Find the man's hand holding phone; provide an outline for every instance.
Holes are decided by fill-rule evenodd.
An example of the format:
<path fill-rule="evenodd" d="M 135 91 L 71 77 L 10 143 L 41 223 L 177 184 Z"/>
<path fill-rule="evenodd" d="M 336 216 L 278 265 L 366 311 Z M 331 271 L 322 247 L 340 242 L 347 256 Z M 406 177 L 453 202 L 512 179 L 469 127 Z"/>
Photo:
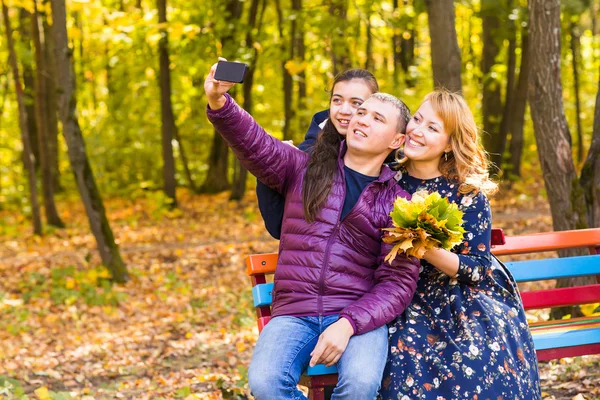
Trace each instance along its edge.
<path fill-rule="evenodd" d="M 208 102 L 209 107 L 213 110 L 217 110 L 224 106 L 226 101 L 224 95 L 229 89 L 235 85 L 235 81 L 241 82 L 245 73 L 246 68 L 245 64 L 239 63 L 229 63 L 223 58 L 219 58 L 219 63 L 213 65 L 204 83 L 204 87 Z M 238 67 L 231 68 L 231 64 L 239 64 L 244 66 L 243 71 Z"/>

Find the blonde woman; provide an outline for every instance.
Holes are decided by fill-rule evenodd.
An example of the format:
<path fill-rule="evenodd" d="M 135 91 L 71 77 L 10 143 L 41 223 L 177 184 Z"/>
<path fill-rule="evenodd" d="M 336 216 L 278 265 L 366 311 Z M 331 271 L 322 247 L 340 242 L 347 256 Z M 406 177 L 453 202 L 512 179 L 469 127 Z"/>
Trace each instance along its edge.
<path fill-rule="evenodd" d="M 497 185 L 488 178 L 488 158 L 478 143 L 478 130 L 472 114 L 462 96 L 445 91 L 436 91 L 427 95 L 407 127 L 399 184 L 411 194 L 419 190 L 436 191 L 458 205 L 464 213 L 465 241 L 451 251 L 440 249 L 430 250 L 423 256 L 417 289 L 411 304 L 389 327 L 390 347 L 381 393 L 382 399 L 482 399 L 495 398 L 541 399 L 536 355 L 515 281 L 504 267 L 494 259 L 490 252 L 491 226 L 491 212 L 487 197 L 497 190 Z"/>

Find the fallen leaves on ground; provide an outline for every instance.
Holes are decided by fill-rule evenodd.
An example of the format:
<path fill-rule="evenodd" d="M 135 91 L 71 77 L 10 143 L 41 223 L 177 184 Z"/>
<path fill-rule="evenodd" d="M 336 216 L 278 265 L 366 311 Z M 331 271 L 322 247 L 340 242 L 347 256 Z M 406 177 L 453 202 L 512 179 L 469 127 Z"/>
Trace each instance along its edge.
<path fill-rule="evenodd" d="M 152 198 L 132 200 L 112 199 L 106 202 L 110 220 L 131 277 L 129 282 L 120 286 L 108 286 L 82 206 L 76 200 L 58 206 L 69 228 L 51 231 L 42 238 L 34 237 L 22 216 L 7 213 L 1 214 L 5 226 L 14 223 L 0 238 L 0 397 L 7 387 L 20 385 L 25 395 L 33 399 L 61 398 L 96 399 L 211 399 L 247 397 L 247 367 L 258 335 L 252 303 L 249 278 L 245 275 L 244 257 L 249 254 L 277 251 L 278 243 L 266 233 L 252 192 L 240 203 L 228 201 L 227 193 L 211 196 L 191 195 L 182 191 L 179 195 L 180 209 L 171 211 L 157 207 Z M 586 358 L 541 364 L 545 398 L 556 400 L 580 395 L 590 399 L 599 394 L 598 357 Z M 496 226 L 504 228 L 507 235 L 551 230 L 548 206 L 537 199 L 500 197 L 492 202 Z M 545 316 L 540 313 L 530 317 L 537 320 Z"/>

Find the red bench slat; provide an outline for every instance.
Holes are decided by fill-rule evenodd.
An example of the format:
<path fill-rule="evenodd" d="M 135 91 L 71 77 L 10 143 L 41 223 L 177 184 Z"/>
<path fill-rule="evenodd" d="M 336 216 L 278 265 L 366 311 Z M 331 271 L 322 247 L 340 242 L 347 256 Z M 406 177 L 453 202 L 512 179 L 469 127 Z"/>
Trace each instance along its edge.
<path fill-rule="evenodd" d="M 504 245 L 499 245 L 492 248 L 492 252 L 497 256 L 503 255 L 533 253 L 581 247 L 596 248 L 600 247 L 600 229 L 588 229 L 565 231 L 543 233 L 527 235 L 522 235 L 511 237 L 509 236 L 505 238 L 506 242 Z"/>
<path fill-rule="evenodd" d="M 574 357 L 593 354 L 600 354 L 600 343 L 591 344 L 580 346 L 540 350 L 536 350 L 538 361 L 545 361 L 563 358 L 568 357 Z"/>
<path fill-rule="evenodd" d="M 535 309 L 575 305 L 596 303 L 600 303 L 600 284 L 546 290 L 522 292 L 521 295 L 525 309 Z"/>

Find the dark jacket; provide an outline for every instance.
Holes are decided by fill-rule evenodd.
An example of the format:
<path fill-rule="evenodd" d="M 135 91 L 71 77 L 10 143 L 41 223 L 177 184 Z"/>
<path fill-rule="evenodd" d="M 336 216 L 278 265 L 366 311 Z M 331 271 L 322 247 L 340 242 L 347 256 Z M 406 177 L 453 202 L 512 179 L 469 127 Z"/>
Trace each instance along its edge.
<path fill-rule="evenodd" d="M 345 142 L 343 142 L 338 161 L 338 173 L 334 180 L 329 197 L 313 223 L 309 223 L 303 218 L 302 185 L 309 155 L 270 136 L 228 95 L 226 105 L 220 109 L 207 111 L 210 120 L 244 166 L 261 181 L 285 196 L 285 207 L 273 298 L 273 316 L 307 316 L 339 314 L 349 320 L 356 334 L 362 334 L 382 326 L 400 314 L 410 302 L 414 293 L 420 265 L 419 260 L 401 255 L 390 263 L 383 260 L 393 246 L 382 242 L 382 228 L 391 226 L 390 213 L 397 196 L 410 197 L 394 180 L 395 172 L 384 165 L 378 178 L 364 189 L 355 206 L 345 218 L 340 221 L 345 195 L 344 164 Z"/>
<path fill-rule="evenodd" d="M 270 235 L 276 239 L 280 239 L 282 222 L 283 218 L 285 197 L 261 182 L 257 180 L 256 192 L 258 201 L 259 209 L 264 221 L 265 226 Z M 304 140 L 298 147 L 301 151 L 309 152 L 315 145 L 318 134 L 321 130 L 319 125 L 327 119 L 329 115 L 329 111 L 325 110 L 314 114 Z"/>

